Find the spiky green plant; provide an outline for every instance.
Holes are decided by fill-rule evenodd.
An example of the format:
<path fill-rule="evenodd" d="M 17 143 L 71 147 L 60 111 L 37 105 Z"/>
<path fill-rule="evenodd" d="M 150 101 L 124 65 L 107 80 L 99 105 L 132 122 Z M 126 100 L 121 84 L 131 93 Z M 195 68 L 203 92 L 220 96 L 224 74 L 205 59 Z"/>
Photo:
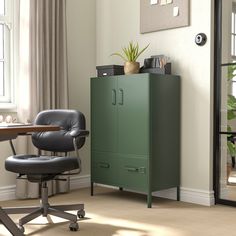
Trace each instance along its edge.
<path fill-rule="evenodd" d="M 123 47 L 122 50 L 123 54 L 118 52 L 112 53 L 111 56 L 117 56 L 121 57 L 124 61 L 135 62 L 136 62 L 137 58 L 148 48 L 149 44 L 147 46 L 140 50 L 139 45 L 137 42 L 136 44 L 131 41 L 127 47 Z"/>

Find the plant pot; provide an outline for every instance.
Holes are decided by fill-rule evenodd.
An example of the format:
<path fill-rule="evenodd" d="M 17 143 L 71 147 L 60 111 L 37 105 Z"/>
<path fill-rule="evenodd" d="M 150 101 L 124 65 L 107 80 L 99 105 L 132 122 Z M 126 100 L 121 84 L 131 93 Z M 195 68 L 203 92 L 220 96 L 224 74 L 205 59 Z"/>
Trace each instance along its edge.
<path fill-rule="evenodd" d="M 140 63 L 138 62 L 132 62 L 128 61 L 124 63 L 124 71 L 126 75 L 131 74 L 135 74 L 139 73 L 140 67 Z"/>

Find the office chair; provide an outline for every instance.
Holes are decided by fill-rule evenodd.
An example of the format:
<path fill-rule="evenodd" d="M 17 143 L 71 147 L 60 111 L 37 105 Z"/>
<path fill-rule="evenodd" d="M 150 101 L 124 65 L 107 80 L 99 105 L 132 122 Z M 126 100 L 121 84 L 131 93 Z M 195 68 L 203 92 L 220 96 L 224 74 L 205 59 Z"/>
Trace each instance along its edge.
<path fill-rule="evenodd" d="M 54 156 L 40 155 L 14 155 L 6 159 L 5 164 L 6 170 L 19 174 L 19 178 L 25 176 L 31 182 L 36 182 L 41 184 L 41 199 L 39 207 L 27 208 L 28 212 L 33 211 L 19 220 L 19 227 L 23 233 L 24 229 L 23 225 L 36 218 L 41 215 L 45 217 L 49 214 L 66 219 L 70 221 L 69 229 L 72 231 L 77 231 L 79 227 L 77 221 L 77 217 L 81 218 L 85 217 L 84 204 L 63 205 L 51 206 L 48 202 L 48 192 L 47 181 L 55 179 L 63 180 L 63 177 L 58 176 L 68 175 L 68 171 L 76 170 L 76 174 L 81 171 L 81 161 L 79 157 L 78 150 L 85 144 L 85 138 L 90 133 L 85 128 L 85 117 L 81 112 L 74 110 L 47 110 L 39 113 L 36 118 L 34 123 L 37 125 L 57 125 L 61 127 L 60 131 L 41 132 L 32 134 L 32 144 L 40 150 L 38 154 L 41 154 L 41 150 L 52 152 Z M 76 157 L 67 156 L 67 152 L 75 151 Z M 69 210 L 78 210 L 76 215 L 78 216 L 63 211 L 68 211 Z M 65 153 L 65 156 L 56 156 L 55 153 Z"/>

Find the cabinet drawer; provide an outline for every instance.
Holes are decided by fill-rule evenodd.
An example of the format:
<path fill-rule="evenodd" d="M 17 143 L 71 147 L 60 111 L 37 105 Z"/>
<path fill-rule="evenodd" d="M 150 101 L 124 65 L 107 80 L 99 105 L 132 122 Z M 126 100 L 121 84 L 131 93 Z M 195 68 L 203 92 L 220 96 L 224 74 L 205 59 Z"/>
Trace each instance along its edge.
<path fill-rule="evenodd" d="M 121 158 L 120 161 L 120 178 L 122 185 L 122 187 L 126 187 L 131 189 L 144 191 L 148 189 L 148 169 L 147 160 L 143 159 L 135 158 Z"/>
<path fill-rule="evenodd" d="M 94 182 L 105 184 L 115 185 L 119 183 L 117 183 L 118 177 L 118 161 L 113 157 L 108 154 L 94 153 L 92 153 L 91 173 L 91 181 Z"/>

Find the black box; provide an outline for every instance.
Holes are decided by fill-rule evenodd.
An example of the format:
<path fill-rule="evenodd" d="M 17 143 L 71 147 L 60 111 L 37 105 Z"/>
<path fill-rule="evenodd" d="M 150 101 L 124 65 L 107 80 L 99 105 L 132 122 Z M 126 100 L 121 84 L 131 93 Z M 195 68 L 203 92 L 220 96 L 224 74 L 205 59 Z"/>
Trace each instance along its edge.
<path fill-rule="evenodd" d="M 96 66 L 97 72 L 97 76 L 100 77 L 116 75 L 124 75 L 124 66 L 118 65 L 105 65 L 103 66 Z"/>

